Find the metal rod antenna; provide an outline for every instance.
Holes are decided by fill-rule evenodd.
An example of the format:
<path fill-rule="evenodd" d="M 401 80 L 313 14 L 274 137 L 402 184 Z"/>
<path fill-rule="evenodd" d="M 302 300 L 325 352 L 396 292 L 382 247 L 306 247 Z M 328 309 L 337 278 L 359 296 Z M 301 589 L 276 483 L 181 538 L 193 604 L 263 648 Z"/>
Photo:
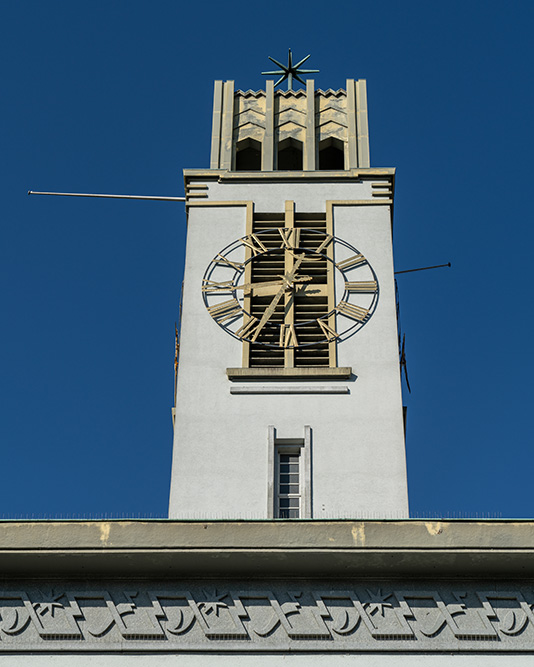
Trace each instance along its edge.
<path fill-rule="evenodd" d="M 165 201 L 176 201 L 185 202 L 187 198 L 183 197 L 148 196 L 136 195 L 104 194 L 76 193 L 48 192 L 38 192 L 29 190 L 27 195 L 44 195 L 67 196 L 83 197 L 102 198 L 131 199 L 142 200 Z"/>
<path fill-rule="evenodd" d="M 439 268 L 447 267 L 451 267 L 451 263 L 449 262 L 450 263 L 438 265 L 425 267 L 399 271 L 394 272 L 394 275 L 402 274 L 412 272 L 420 271 Z"/>

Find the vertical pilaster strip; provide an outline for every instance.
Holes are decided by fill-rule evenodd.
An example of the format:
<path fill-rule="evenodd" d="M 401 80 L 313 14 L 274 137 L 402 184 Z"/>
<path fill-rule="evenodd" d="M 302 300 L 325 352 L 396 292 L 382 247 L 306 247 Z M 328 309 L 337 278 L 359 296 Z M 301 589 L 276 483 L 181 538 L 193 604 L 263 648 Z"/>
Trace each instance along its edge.
<path fill-rule="evenodd" d="M 246 237 L 253 233 L 253 201 L 247 202 L 246 215 Z M 242 364 L 243 368 L 250 368 L 250 348 L 251 344 L 247 341 L 243 341 L 242 354 Z M 251 271 L 252 262 L 247 262 L 245 268 L 244 283 L 250 283 L 252 279 L 252 269 Z M 246 313 L 251 313 L 251 297 L 249 293 L 243 297 L 243 307 Z M 245 254 L 245 260 L 248 260 L 252 256 L 251 249 L 247 247 Z"/>
<path fill-rule="evenodd" d="M 233 124 L 234 100 L 234 80 L 224 82 L 223 97 L 223 107 L 221 127 L 221 145 L 220 168 L 230 170 L 232 167 L 232 146 Z"/>
<path fill-rule="evenodd" d="M 332 330 L 337 331 L 336 326 L 336 315 L 334 311 L 336 305 L 335 296 L 334 244 L 332 241 L 325 250 L 329 261 L 327 261 L 327 304 L 328 312 L 332 313 L 328 318 L 327 324 Z M 333 224 L 333 201 L 326 201 L 326 233 L 333 237 L 334 233 Z M 335 339 L 330 341 L 328 345 L 329 355 L 329 367 L 333 368 L 337 367 L 337 343 Z"/>
<path fill-rule="evenodd" d="M 292 229 L 294 226 L 294 201 L 288 199 L 285 203 L 285 226 Z"/>
<path fill-rule="evenodd" d="M 304 471 L 303 469 L 304 477 L 303 484 L 304 488 L 303 499 L 302 518 L 313 519 L 312 498 L 312 484 L 311 465 L 312 453 L 311 449 L 312 445 L 312 431 L 310 425 L 305 425 L 304 430 Z"/>
<path fill-rule="evenodd" d="M 274 425 L 268 425 L 268 443 L 267 464 L 268 468 L 267 481 L 267 519 L 274 519 L 274 500 L 275 470 L 275 443 L 276 431 Z"/>
<path fill-rule="evenodd" d="M 270 80 L 266 80 L 266 105 L 265 128 L 264 139 L 262 147 L 262 162 L 261 167 L 262 171 L 274 171 L 274 81 Z"/>
<path fill-rule="evenodd" d="M 304 152 L 304 171 L 313 171 L 316 169 L 315 158 L 315 145 L 316 141 L 315 118 L 315 101 L 314 80 L 306 80 L 306 128 Z"/>
<path fill-rule="evenodd" d="M 212 124 L 212 135 L 211 148 L 210 169 L 218 169 L 220 166 L 221 130 L 223 95 L 223 81 L 217 80 L 214 84 L 213 113 Z"/>
<path fill-rule="evenodd" d="M 289 326 L 294 325 L 294 297 L 292 291 L 285 296 L 285 312 L 284 325 Z M 285 201 L 285 227 L 292 230 L 294 229 L 294 201 Z M 294 256 L 286 247 L 285 254 L 284 270 L 286 274 L 293 270 Z M 294 368 L 294 360 L 295 354 L 293 348 L 285 348 L 285 368 Z"/>
<path fill-rule="evenodd" d="M 358 156 L 358 166 L 361 168 L 370 168 L 370 162 L 369 140 L 368 121 L 367 102 L 366 81 L 362 79 L 356 82 L 356 110 L 357 132 Z"/>
<path fill-rule="evenodd" d="M 347 79 L 346 87 L 347 101 L 347 133 L 348 155 L 348 169 L 355 169 L 359 166 L 358 163 L 357 126 L 356 117 L 356 98 L 355 83 L 353 79 Z"/>

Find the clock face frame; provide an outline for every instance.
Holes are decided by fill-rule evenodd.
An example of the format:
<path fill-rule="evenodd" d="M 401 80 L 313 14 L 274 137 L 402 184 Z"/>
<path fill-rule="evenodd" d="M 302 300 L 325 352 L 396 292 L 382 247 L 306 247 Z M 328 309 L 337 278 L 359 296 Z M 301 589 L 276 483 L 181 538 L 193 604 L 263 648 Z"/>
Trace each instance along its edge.
<path fill-rule="evenodd" d="M 280 244 L 272 244 L 272 230 L 262 230 L 235 240 L 214 257 L 206 269 L 202 282 L 202 296 L 209 314 L 222 329 L 238 340 L 273 348 L 294 349 L 335 341 L 343 341 L 361 329 L 369 320 L 376 308 L 379 296 L 379 288 L 376 273 L 366 258 L 354 246 L 335 236 L 313 229 L 279 228 Z M 325 296 L 330 288 L 336 305 L 319 317 L 290 324 L 276 323 L 267 311 L 292 294 L 297 298 Z M 293 269 L 264 282 L 245 283 L 245 275 L 252 275 L 252 270 L 280 256 L 281 251 L 290 252 L 293 258 Z M 262 296 L 266 302 L 262 317 L 255 317 L 246 306 L 252 300 L 246 296 Z M 323 337 L 309 342 L 299 341 L 299 333 L 311 325 L 318 326 Z M 313 272 L 313 263 L 326 262 L 327 282 L 318 282 L 306 272 Z M 306 238 L 315 240 L 308 247 L 299 244 L 300 231 L 306 232 Z M 270 334 L 267 342 L 261 339 L 261 332 Z"/>

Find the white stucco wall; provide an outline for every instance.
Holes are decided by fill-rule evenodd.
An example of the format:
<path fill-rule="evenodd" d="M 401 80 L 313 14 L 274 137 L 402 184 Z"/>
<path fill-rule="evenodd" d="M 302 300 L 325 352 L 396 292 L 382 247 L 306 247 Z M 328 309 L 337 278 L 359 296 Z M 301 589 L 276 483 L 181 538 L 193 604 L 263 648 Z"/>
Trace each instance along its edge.
<path fill-rule="evenodd" d="M 201 280 L 210 261 L 226 245 L 245 234 L 246 210 L 244 206 L 192 207 L 189 214 L 170 508 L 171 518 L 268 518 L 268 481 L 272 473 L 268 464 L 268 425 L 275 426 L 279 438 L 303 438 L 305 424 L 312 428 L 312 502 L 314 518 L 406 516 L 408 511 L 401 395 L 398 358 L 389 206 L 385 205 L 334 206 L 334 233 L 353 245 L 366 256 L 378 276 L 380 295 L 375 314 L 361 330 L 338 346 L 338 366 L 352 366 L 354 378 L 350 381 L 328 380 L 312 383 L 328 386 L 339 384 L 349 387 L 350 394 L 232 395 L 225 368 L 242 366 L 241 344 L 221 330 L 206 311 L 201 294 Z M 283 212 L 286 200 L 294 200 L 296 212 L 324 212 L 326 200 L 371 200 L 370 181 L 359 182 L 299 183 L 209 183 L 209 201 L 254 201 L 256 212 Z M 311 382 L 299 380 L 291 383 L 303 387 Z"/>

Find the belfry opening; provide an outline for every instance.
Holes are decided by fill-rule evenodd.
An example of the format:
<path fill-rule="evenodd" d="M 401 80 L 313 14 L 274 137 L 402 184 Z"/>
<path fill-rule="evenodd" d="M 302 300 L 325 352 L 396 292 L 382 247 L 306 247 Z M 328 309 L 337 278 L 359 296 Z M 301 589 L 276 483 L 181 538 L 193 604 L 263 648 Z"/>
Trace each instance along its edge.
<path fill-rule="evenodd" d="M 236 171 L 257 171 L 261 170 L 261 151 L 262 147 L 260 142 L 251 138 L 248 138 L 240 141 L 236 144 L 236 158 L 235 167 Z"/>
<path fill-rule="evenodd" d="M 301 141 L 290 137 L 283 140 L 278 144 L 278 154 L 277 169 L 280 171 L 299 171 L 303 169 L 303 145 Z"/>
<path fill-rule="evenodd" d="M 344 144 L 341 140 L 331 137 L 324 140 L 319 143 L 319 170 L 345 170 L 344 149 Z"/>

